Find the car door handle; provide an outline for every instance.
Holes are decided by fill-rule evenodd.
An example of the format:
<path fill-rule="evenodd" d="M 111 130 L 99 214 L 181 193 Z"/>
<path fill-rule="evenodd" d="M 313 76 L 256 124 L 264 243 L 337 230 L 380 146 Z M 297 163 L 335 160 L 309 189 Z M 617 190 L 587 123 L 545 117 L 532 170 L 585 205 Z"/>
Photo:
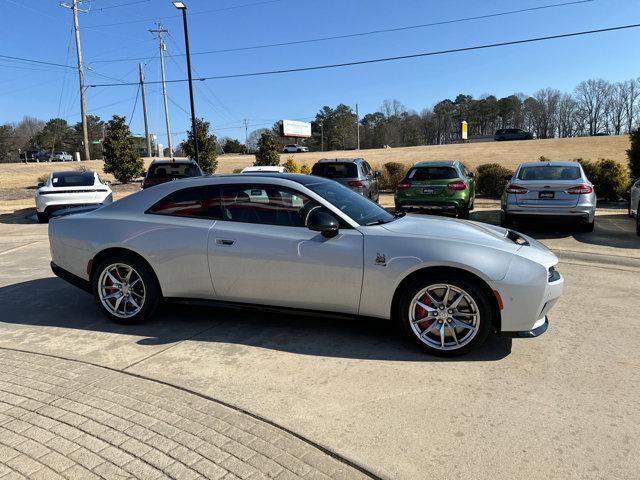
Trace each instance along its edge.
<path fill-rule="evenodd" d="M 235 241 L 236 240 L 226 239 L 216 239 L 215 242 L 217 245 L 224 246 L 230 246 L 234 245 Z"/>

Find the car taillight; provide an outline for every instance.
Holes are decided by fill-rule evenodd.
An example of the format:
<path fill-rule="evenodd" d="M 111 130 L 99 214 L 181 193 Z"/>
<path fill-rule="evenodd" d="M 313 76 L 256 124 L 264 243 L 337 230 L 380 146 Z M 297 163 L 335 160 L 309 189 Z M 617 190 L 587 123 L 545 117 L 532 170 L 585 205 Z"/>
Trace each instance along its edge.
<path fill-rule="evenodd" d="M 567 194 L 589 194 L 593 192 L 593 188 L 591 186 L 584 184 L 573 187 L 567 190 L 566 191 Z"/>
<path fill-rule="evenodd" d="M 353 181 L 348 181 L 348 186 L 353 187 L 364 187 L 364 182 L 360 180 L 355 180 Z"/>
<path fill-rule="evenodd" d="M 453 190 L 464 190 L 468 187 L 464 181 L 458 180 L 459 181 L 454 181 L 449 183 L 447 186 L 448 189 Z"/>
<path fill-rule="evenodd" d="M 407 181 L 402 181 L 397 184 L 397 190 L 403 190 L 411 188 L 411 183 Z"/>
<path fill-rule="evenodd" d="M 528 191 L 527 189 L 523 187 L 511 184 L 509 184 L 506 188 L 506 192 L 510 194 L 516 194 L 523 195 L 529 192 Z"/>

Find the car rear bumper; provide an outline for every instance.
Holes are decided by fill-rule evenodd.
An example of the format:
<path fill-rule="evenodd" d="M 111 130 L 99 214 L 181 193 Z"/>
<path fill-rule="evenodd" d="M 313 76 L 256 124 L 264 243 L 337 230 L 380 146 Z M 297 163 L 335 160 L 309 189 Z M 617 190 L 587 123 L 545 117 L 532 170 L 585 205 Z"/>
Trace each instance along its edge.
<path fill-rule="evenodd" d="M 453 211 L 460 208 L 465 204 L 462 200 L 458 201 L 450 200 L 437 201 L 431 200 L 430 201 L 413 199 L 396 199 L 395 203 L 397 207 L 436 210 L 446 210 Z"/>
<path fill-rule="evenodd" d="M 58 277 L 75 286 L 89 293 L 92 293 L 91 285 L 90 282 L 77 276 L 70 272 L 60 267 L 53 262 L 50 263 L 52 272 Z"/>
<path fill-rule="evenodd" d="M 533 217 L 541 219 L 556 220 L 571 219 L 592 222 L 595 216 L 595 206 L 583 206 L 579 205 L 571 207 L 542 207 L 514 205 L 508 205 L 503 211 L 511 217 Z"/>

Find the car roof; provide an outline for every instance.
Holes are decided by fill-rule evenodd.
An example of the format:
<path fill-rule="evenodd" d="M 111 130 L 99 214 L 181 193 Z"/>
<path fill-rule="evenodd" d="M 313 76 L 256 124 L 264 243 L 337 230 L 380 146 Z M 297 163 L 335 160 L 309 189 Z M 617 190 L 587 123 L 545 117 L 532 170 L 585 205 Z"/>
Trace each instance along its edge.
<path fill-rule="evenodd" d="M 256 171 L 260 171 L 267 172 L 269 171 L 276 172 L 280 170 L 284 169 L 284 166 L 250 166 L 245 168 L 242 170 L 247 172 Z"/>
<path fill-rule="evenodd" d="M 555 161 L 549 160 L 551 161 L 547 161 L 525 162 L 519 165 L 519 168 L 539 166 L 580 166 L 579 162 L 571 161 Z"/>
<path fill-rule="evenodd" d="M 325 158 L 321 159 L 316 162 L 319 163 L 334 163 L 338 162 L 343 163 L 351 163 L 364 162 L 365 160 L 364 158 L 358 157 L 345 157 L 343 158 L 331 158 L 333 159 Z"/>
<path fill-rule="evenodd" d="M 196 163 L 194 160 L 190 159 L 158 159 L 153 161 L 152 160 L 151 165 L 162 164 L 177 164 L 181 163 L 185 164 L 190 163 Z"/>
<path fill-rule="evenodd" d="M 95 172 L 91 170 L 86 170 L 88 171 L 60 171 L 52 172 L 51 175 L 56 177 L 59 178 L 70 176 L 80 175 L 84 175 L 88 176 L 91 175 L 95 175 Z"/>
<path fill-rule="evenodd" d="M 269 178 L 293 181 L 305 186 L 315 184 L 327 182 L 333 182 L 333 180 L 313 175 L 307 174 L 282 173 L 272 172 L 263 172 L 258 174 L 245 173 L 243 174 L 221 174 L 199 177 L 191 177 L 179 180 L 181 185 L 185 185 L 189 183 L 195 183 L 202 184 L 202 182 L 215 184 L 224 183 L 226 179 L 232 179 L 235 181 L 241 179 L 241 183 L 250 182 L 263 182 Z M 175 185 L 177 182 L 170 182 Z"/>
<path fill-rule="evenodd" d="M 449 166 L 451 167 L 461 163 L 457 160 L 438 160 L 434 161 L 424 161 L 418 162 L 413 165 L 415 167 L 440 167 Z"/>

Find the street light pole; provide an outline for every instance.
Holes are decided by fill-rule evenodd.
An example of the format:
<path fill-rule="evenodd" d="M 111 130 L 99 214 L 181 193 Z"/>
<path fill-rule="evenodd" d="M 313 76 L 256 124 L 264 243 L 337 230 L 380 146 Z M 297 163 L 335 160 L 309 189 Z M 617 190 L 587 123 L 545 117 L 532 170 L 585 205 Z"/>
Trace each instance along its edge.
<path fill-rule="evenodd" d="M 192 132 L 194 143 L 195 162 L 199 163 L 199 153 L 197 135 L 196 120 L 194 102 L 192 77 L 191 66 L 189 41 L 188 28 L 186 12 L 187 8 L 183 1 L 174 1 L 173 4 L 176 8 L 182 11 L 184 30 L 185 43 L 187 67 L 190 101 L 192 128 Z"/>

